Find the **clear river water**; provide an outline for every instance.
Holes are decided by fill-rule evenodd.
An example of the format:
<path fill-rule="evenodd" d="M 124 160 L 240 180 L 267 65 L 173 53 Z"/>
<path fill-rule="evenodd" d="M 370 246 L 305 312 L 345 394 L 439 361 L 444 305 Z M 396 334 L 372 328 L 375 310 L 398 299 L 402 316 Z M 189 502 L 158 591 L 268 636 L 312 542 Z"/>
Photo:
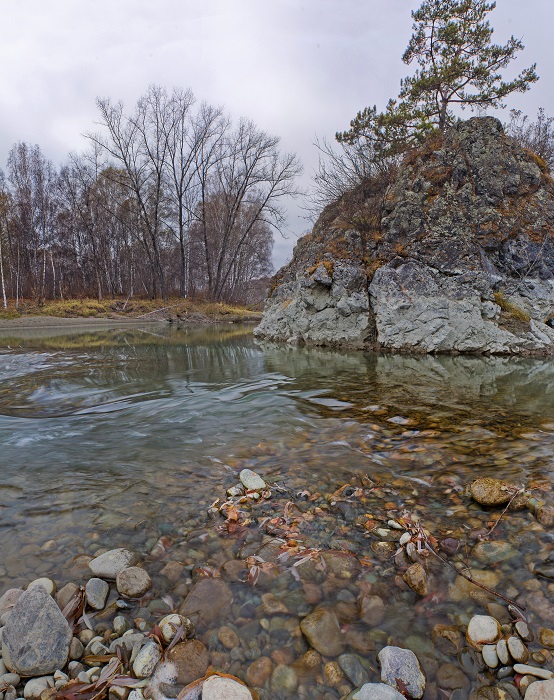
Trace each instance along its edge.
<path fill-rule="evenodd" d="M 45 575 L 59 583 L 87 580 L 87 561 L 99 551 L 123 545 L 139 552 L 154 580 L 154 590 L 128 614 L 151 624 L 180 604 L 201 576 L 222 577 L 233 591 L 234 603 L 196 631 L 211 652 L 214 666 L 244 678 L 250 664 L 263 655 L 285 670 L 260 684 L 260 697 L 340 698 L 355 685 L 346 675 L 337 679 L 326 666 L 311 668 L 304 656 L 308 648 L 298 623 L 318 605 L 331 606 L 341 624 L 345 653 L 356 656 L 369 680 L 377 674 L 376 654 L 385 643 L 406 645 L 418 654 L 432 687 L 438 669 L 448 663 L 462 670 L 472 688 L 487 683 L 487 674 L 464 647 L 446 651 L 433 632 L 437 624 L 464 628 L 470 616 L 503 602 L 469 588 L 438 560 L 427 561 L 432 578 L 427 595 L 419 596 L 403 583 L 394 532 L 375 534 L 391 520 L 419 519 L 436 541 L 448 536 L 462 543 L 458 565 L 482 571 L 493 589 L 524 604 L 533 627 L 554 627 L 554 583 L 534 570 L 553 551 L 554 531 L 540 524 L 528 509 L 505 514 L 488 539 L 501 544 L 491 552 L 475 549 L 479 534 L 493 526 L 502 509 L 488 511 L 470 500 L 466 487 L 476 476 L 494 476 L 531 489 L 537 500 L 551 502 L 554 467 L 554 361 L 536 359 L 387 355 L 304 349 L 255 341 L 250 328 L 236 325 L 184 328 L 152 325 L 107 329 L 1 331 L 0 341 L 0 593 Z M 226 518 L 207 509 L 221 505 L 242 468 L 256 470 L 270 485 L 272 497 L 238 507 L 244 512 Z M 240 639 L 240 648 L 228 649 L 217 635 L 221 625 L 231 626 Z M 363 596 L 381 597 L 383 613 L 372 618 L 363 611 Z M 227 564 L 236 559 L 244 563 L 244 572 Z"/>

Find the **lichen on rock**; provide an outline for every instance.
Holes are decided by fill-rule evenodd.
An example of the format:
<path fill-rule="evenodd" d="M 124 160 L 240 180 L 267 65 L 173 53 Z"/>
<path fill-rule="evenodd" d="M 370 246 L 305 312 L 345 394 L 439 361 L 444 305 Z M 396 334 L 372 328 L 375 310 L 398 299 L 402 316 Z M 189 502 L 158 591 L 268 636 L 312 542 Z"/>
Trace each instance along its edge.
<path fill-rule="evenodd" d="M 260 337 L 314 345 L 431 353 L 550 354 L 554 349 L 554 240 L 554 181 L 540 160 L 505 135 L 501 123 L 493 117 L 469 119 L 407 154 L 391 181 L 374 180 L 325 210 L 311 232 L 297 243 L 292 261 L 275 276 L 261 323 L 255 332 Z"/>

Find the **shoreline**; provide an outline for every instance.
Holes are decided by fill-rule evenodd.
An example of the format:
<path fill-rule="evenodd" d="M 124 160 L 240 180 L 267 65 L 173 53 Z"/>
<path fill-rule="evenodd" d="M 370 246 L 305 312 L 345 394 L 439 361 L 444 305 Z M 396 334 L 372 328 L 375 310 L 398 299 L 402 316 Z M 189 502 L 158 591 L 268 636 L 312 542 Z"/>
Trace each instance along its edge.
<path fill-rule="evenodd" d="M 242 318 L 231 316 L 227 318 L 216 318 L 201 314 L 190 314 L 190 319 L 182 318 L 175 322 L 167 318 L 154 317 L 153 313 L 151 318 L 130 317 L 122 318 L 99 318 L 40 316 L 30 316 L 11 319 L 0 319 L 0 331 L 39 329 L 40 328 L 86 328 L 92 326 L 96 328 L 105 327 L 118 327 L 142 325 L 155 325 L 172 323 L 176 325 L 199 324 L 254 323 L 259 321 L 259 316 Z"/>

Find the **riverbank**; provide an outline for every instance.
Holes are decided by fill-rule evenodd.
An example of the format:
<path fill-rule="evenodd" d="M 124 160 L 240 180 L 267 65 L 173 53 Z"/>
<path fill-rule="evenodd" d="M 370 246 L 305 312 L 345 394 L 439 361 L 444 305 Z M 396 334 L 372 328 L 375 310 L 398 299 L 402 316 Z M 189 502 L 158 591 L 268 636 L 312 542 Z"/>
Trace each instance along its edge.
<path fill-rule="evenodd" d="M 196 301 L 185 299 L 155 300 L 133 299 L 111 299 L 100 301 L 91 299 L 49 301 L 42 305 L 30 300 L 21 301 L 17 310 L 13 301 L 9 302 L 7 310 L 0 311 L 0 330 L 58 327 L 100 326 L 117 324 L 144 323 L 165 321 L 178 324 L 243 323 L 258 323 L 262 316 L 261 312 L 244 307 L 220 303 Z"/>
<path fill-rule="evenodd" d="M 186 532 L 162 535 L 147 548 L 136 551 L 122 547 L 108 551 L 91 543 L 65 572 L 74 578 L 57 590 L 54 580 L 44 576 L 21 588 L 10 588 L 0 599 L 4 671 L 0 676 L 4 699 L 48 700 L 102 698 L 132 700 L 180 698 L 184 700 L 267 700 L 287 697 L 354 700 L 438 700 L 443 697 L 477 700 L 550 699 L 553 685 L 554 618 L 548 601 L 554 573 L 549 545 L 539 548 L 523 564 L 529 573 L 517 588 L 505 582 L 518 555 L 510 535 L 525 520 L 540 541 L 554 525 L 554 508 L 540 503 L 550 493 L 547 485 L 532 484 L 532 492 L 512 483 L 480 477 L 468 485 L 449 477 L 430 487 L 446 508 L 444 522 L 437 521 L 409 480 L 397 479 L 389 485 L 361 477 L 329 493 L 268 482 L 247 467 L 239 473 L 239 482 L 226 489 Z M 447 600 L 458 604 L 456 614 L 447 614 Z"/>

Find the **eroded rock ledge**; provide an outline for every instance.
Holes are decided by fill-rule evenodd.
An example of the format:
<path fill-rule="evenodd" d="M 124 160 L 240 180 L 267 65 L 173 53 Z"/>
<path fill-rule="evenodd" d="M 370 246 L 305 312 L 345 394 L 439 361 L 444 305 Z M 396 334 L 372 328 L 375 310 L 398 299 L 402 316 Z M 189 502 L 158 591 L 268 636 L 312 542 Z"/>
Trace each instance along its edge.
<path fill-rule="evenodd" d="M 266 304 L 263 320 L 255 332 L 258 337 L 317 345 L 431 353 L 552 354 L 554 345 L 554 182 L 544 162 L 508 138 L 497 118 L 485 117 L 462 122 L 444 137 L 437 138 L 408 154 L 390 182 L 371 181 L 324 210 L 313 231 L 298 242 L 291 262 L 276 274 Z"/>

